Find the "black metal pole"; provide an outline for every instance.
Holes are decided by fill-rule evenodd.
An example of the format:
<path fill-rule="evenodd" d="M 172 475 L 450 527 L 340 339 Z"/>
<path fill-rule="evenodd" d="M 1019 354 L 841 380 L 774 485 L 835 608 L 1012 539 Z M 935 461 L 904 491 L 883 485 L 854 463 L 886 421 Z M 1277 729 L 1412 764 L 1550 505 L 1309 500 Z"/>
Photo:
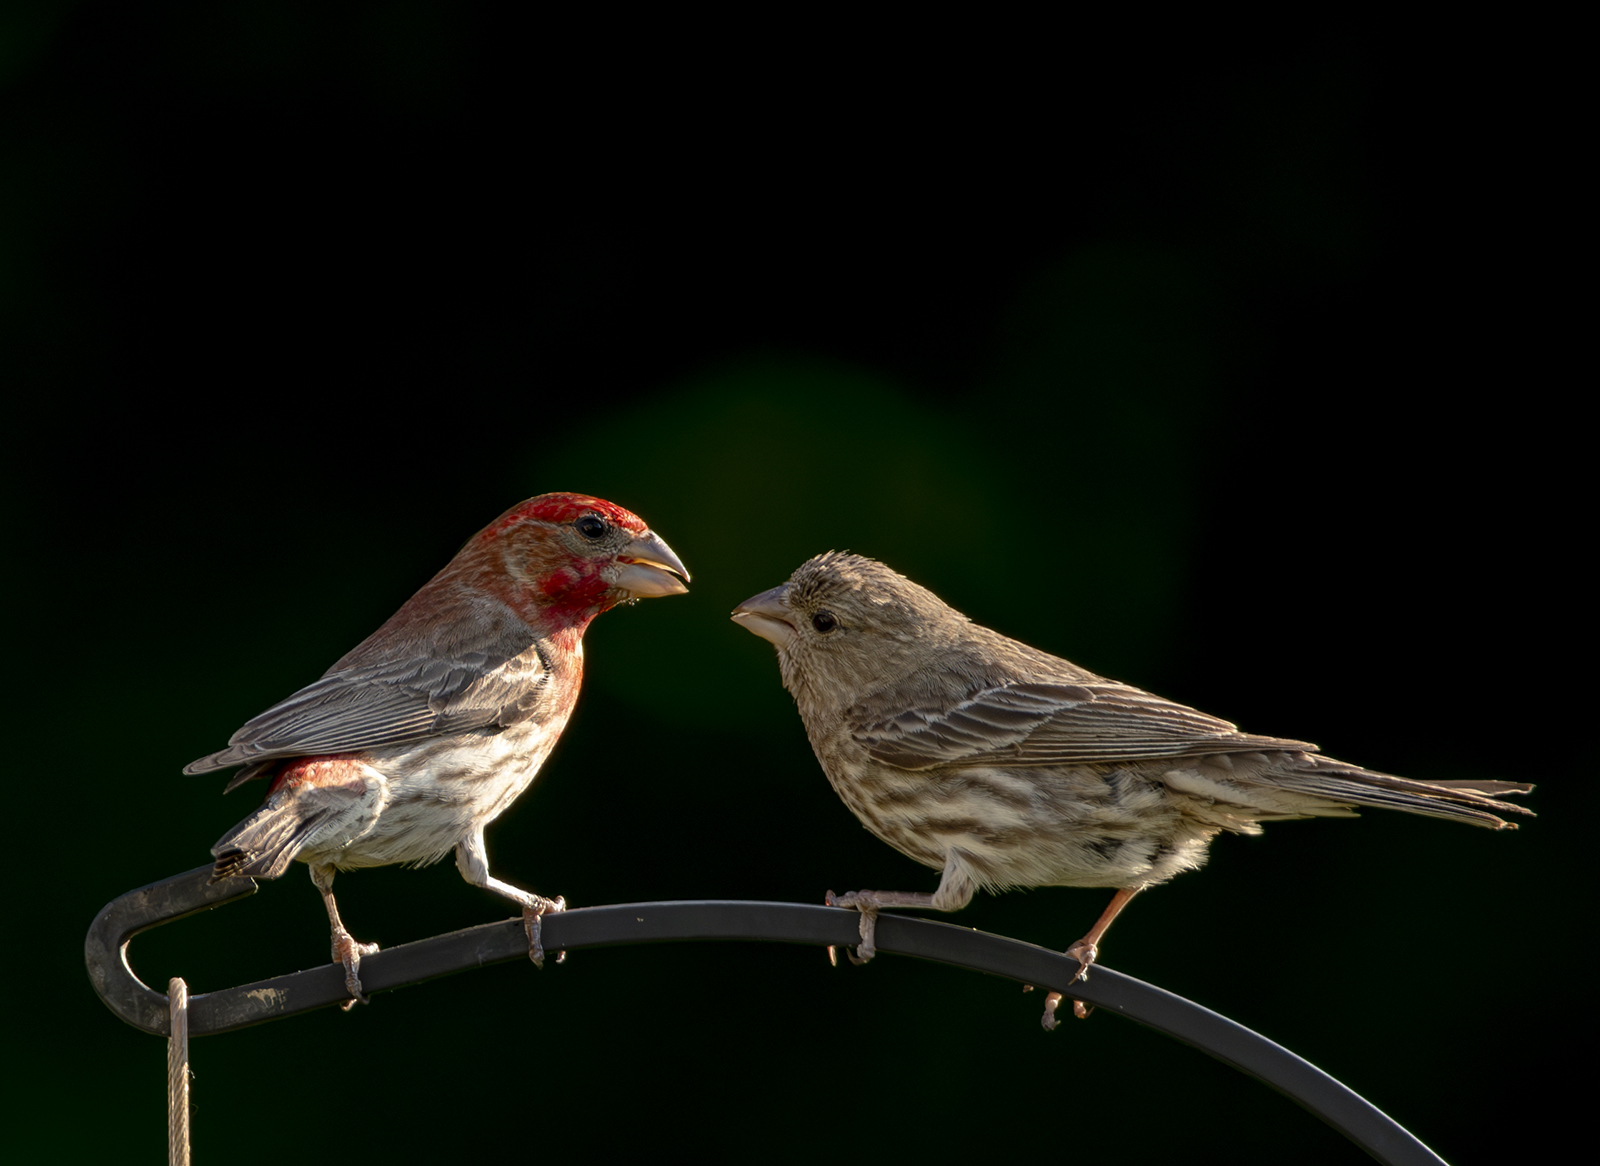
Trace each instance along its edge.
<path fill-rule="evenodd" d="M 1087 980 L 1074 982 L 1079 965 L 1064 955 L 1012 939 L 936 921 L 886 914 L 879 916 L 876 935 L 879 953 L 907 955 L 1004 977 L 1062 993 L 1153 1028 L 1197 1048 L 1280 1091 L 1390 1166 L 1441 1166 L 1442 1160 L 1401 1126 L 1350 1089 L 1276 1043 L 1220 1015 L 1166 991 L 1096 964 Z M 548 952 L 643 943 L 705 940 L 779 942 L 821 946 L 854 944 L 859 937 L 857 912 L 822 906 L 756 901 L 680 901 L 579 908 L 544 917 L 542 939 Z M 166 1036 L 170 1025 L 168 998 L 140 982 L 126 961 L 126 946 L 137 933 L 248 896 L 257 888 L 251 879 L 237 878 L 211 884 L 212 867 L 206 866 L 126 893 L 101 911 L 86 938 L 86 963 L 96 991 L 115 1015 L 143 1031 Z M 527 941 L 520 918 L 478 926 L 394 947 L 363 958 L 360 977 L 368 996 L 485 965 L 527 958 Z M 218 1034 L 344 1002 L 348 997 L 342 966 L 333 964 L 189 998 L 189 1036 Z"/>

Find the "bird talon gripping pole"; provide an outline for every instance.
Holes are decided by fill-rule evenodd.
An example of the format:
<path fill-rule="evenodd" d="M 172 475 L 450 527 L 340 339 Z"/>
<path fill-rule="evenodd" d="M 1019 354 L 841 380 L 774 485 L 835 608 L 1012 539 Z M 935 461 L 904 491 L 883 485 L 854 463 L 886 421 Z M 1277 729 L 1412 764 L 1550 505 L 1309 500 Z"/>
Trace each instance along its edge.
<path fill-rule="evenodd" d="M 1036 985 L 1139 1022 L 1193 1046 L 1280 1091 L 1390 1166 L 1440 1166 L 1441 1160 L 1409 1132 L 1351 1090 L 1276 1043 L 1194 1003 L 1096 963 L 1092 982 L 1079 979 L 1080 965 L 1067 956 L 1020 941 L 932 920 L 882 913 L 876 919 L 878 953 L 913 956 Z M 564 910 L 541 917 L 545 947 L 552 951 L 655 942 L 714 940 L 848 946 L 859 942 L 859 913 L 835 907 L 760 901 L 685 901 L 625 904 Z M 104 907 L 89 930 L 85 948 L 90 979 L 102 1000 L 115 1015 L 142 1031 L 167 1037 L 170 1027 L 168 998 L 141 983 L 126 959 L 129 943 L 138 933 L 247 897 L 257 889 L 252 879 L 237 877 L 213 883 L 209 865 L 128 892 Z M 520 916 L 400 945 L 363 958 L 361 981 L 370 995 L 488 964 L 528 959 L 528 942 Z M 189 997 L 189 1036 L 213 1035 L 338 1004 L 349 999 L 343 966 L 332 963 L 264 981 Z"/>

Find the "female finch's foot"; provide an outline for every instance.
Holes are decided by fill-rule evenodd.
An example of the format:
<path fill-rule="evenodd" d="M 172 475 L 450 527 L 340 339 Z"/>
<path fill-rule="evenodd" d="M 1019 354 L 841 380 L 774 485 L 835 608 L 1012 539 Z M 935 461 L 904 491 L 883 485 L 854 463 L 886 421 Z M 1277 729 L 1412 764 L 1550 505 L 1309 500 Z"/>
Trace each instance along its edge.
<path fill-rule="evenodd" d="M 1063 998 L 1062 994 L 1058 992 L 1051 992 L 1046 998 L 1044 1012 L 1041 1018 L 1041 1024 L 1045 1031 L 1053 1031 L 1057 1026 L 1056 1012 Z M 1093 1010 L 1091 1006 L 1086 1006 L 1082 1001 L 1073 1000 L 1073 1013 L 1078 1020 L 1086 1019 Z"/>
<path fill-rule="evenodd" d="M 1086 937 L 1068 948 L 1064 954 L 1081 965 L 1073 981 L 1087 980 L 1089 967 L 1094 963 L 1098 955 L 1097 946 Z M 1064 997 L 1061 992 L 1052 991 L 1046 998 L 1041 1024 L 1045 1031 L 1053 1031 L 1058 1023 L 1056 1013 Z M 1079 1000 L 1073 1000 L 1073 1013 L 1078 1020 L 1086 1019 L 1093 1009 Z M 1023 985 L 1024 992 L 1033 991 L 1033 985 Z"/>
<path fill-rule="evenodd" d="M 1070 947 L 1063 953 L 1080 964 L 1079 970 L 1073 981 L 1087 980 L 1089 967 L 1094 963 L 1098 955 L 1097 945 L 1084 938 Z M 1053 1031 L 1057 1025 L 1056 1012 L 1063 998 L 1061 992 L 1052 992 L 1047 996 L 1041 1023 L 1045 1031 Z M 1087 1018 L 1093 1008 L 1080 1001 L 1073 1000 L 1073 1015 L 1080 1020 Z"/>
<path fill-rule="evenodd" d="M 1079 941 L 1068 948 L 1063 954 L 1079 963 L 1080 968 L 1074 981 L 1087 979 L 1089 967 L 1097 960 L 1098 950 L 1096 944 L 1087 939 Z"/>
<path fill-rule="evenodd" d="M 825 905 L 848 909 L 855 908 L 860 912 L 859 931 L 861 941 L 854 952 L 847 951 L 847 955 L 852 963 L 859 966 L 870 961 L 876 955 L 875 938 L 875 928 L 879 904 L 870 892 L 853 892 L 837 897 L 830 889 L 825 896 Z M 835 946 L 828 945 L 829 963 L 836 966 Z"/>
<path fill-rule="evenodd" d="M 1052 992 L 1047 995 L 1041 1020 L 1041 1024 L 1045 1031 L 1053 1031 L 1057 1026 L 1056 1011 L 1063 997 L 1060 992 Z"/>
<path fill-rule="evenodd" d="M 535 896 L 535 903 L 523 908 L 524 927 L 529 943 L 529 955 L 532 962 L 542 970 L 545 954 L 542 942 L 542 918 L 544 914 L 564 911 L 567 905 L 564 897 L 558 896 L 554 901 Z M 559 964 L 565 961 L 566 951 L 557 952 L 555 963 Z"/>
<path fill-rule="evenodd" d="M 348 932 L 340 928 L 332 933 L 332 954 L 333 962 L 341 963 L 345 970 L 345 984 L 352 998 L 341 1005 L 342 1010 L 347 1011 L 357 1003 L 371 1003 L 363 990 L 359 976 L 360 957 L 377 953 L 380 949 L 377 943 L 362 943 L 353 939 Z"/>

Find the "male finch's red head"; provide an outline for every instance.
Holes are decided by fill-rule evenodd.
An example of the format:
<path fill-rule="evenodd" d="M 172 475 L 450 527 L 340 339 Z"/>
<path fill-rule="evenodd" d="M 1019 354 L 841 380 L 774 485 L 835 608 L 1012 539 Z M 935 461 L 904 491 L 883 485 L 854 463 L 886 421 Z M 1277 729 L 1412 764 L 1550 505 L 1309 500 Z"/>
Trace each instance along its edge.
<path fill-rule="evenodd" d="M 645 598 L 685 593 L 689 573 L 673 551 L 633 513 L 608 501 L 582 494 L 551 493 L 531 498 L 511 508 L 472 538 L 426 589 L 464 587 L 495 595 L 529 622 L 582 627 L 595 615 L 618 604 Z"/>

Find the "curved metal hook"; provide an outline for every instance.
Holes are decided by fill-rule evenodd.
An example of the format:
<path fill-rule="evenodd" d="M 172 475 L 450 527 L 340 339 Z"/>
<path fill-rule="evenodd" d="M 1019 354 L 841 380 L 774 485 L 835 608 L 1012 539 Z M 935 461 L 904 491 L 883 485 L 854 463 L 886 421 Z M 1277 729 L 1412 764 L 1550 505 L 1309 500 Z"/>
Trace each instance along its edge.
<path fill-rule="evenodd" d="M 135 889 L 106 904 L 93 923 L 85 940 L 85 957 L 91 983 L 106 1006 L 124 1021 L 146 1032 L 168 1036 L 170 1024 L 168 997 L 149 988 L 138 978 L 127 961 L 127 947 L 132 938 L 142 932 L 251 895 L 259 888 L 254 879 L 243 877 L 210 882 L 212 867 L 200 868 Z"/>
<path fill-rule="evenodd" d="M 1012 939 L 931 920 L 881 914 L 877 924 L 877 950 L 950 964 L 1054 990 L 1136 1021 L 1193 1046 L 1280 1091 L 1390 1166 L 1443 1166 L 1442 1160 L 1400 1125 L 1339 1082 L 1272 1041 L 1220 1015 L 1166 991 L 1097 964 L 1087 980 L 1074 982 L 1080 966 L 1064 955 Z M 693 940 L 765 941 L 817 945 L 853 945 L 858 939 L 858 913 L 831 907 L 756 901 L 684 901 L 628 904 L 574 909 L 543 917 L 543 944 L 551 951 L 641 943 Z M 210 865 L 128 892 L 102 909 L 86 939 L 86 958 L 94 987 L 109 1009 L 131 1025 L 159 1036 L 168 1033 L 168 998 L 140 982 L 125 959 L 127 944 L 139 932 L 248 896 L 257 889 L 253 880 L 239 877 L 212 884 Z M 361 979 L 369 996 L 474 967 L 527 958 L 527 941 L 520 918 L 478 926 L 382 950 L 361 960 Z M 346 1001 L 343 967 L 329 965 L 189 998 L 190 1036 L 227 1032 Z"/>

